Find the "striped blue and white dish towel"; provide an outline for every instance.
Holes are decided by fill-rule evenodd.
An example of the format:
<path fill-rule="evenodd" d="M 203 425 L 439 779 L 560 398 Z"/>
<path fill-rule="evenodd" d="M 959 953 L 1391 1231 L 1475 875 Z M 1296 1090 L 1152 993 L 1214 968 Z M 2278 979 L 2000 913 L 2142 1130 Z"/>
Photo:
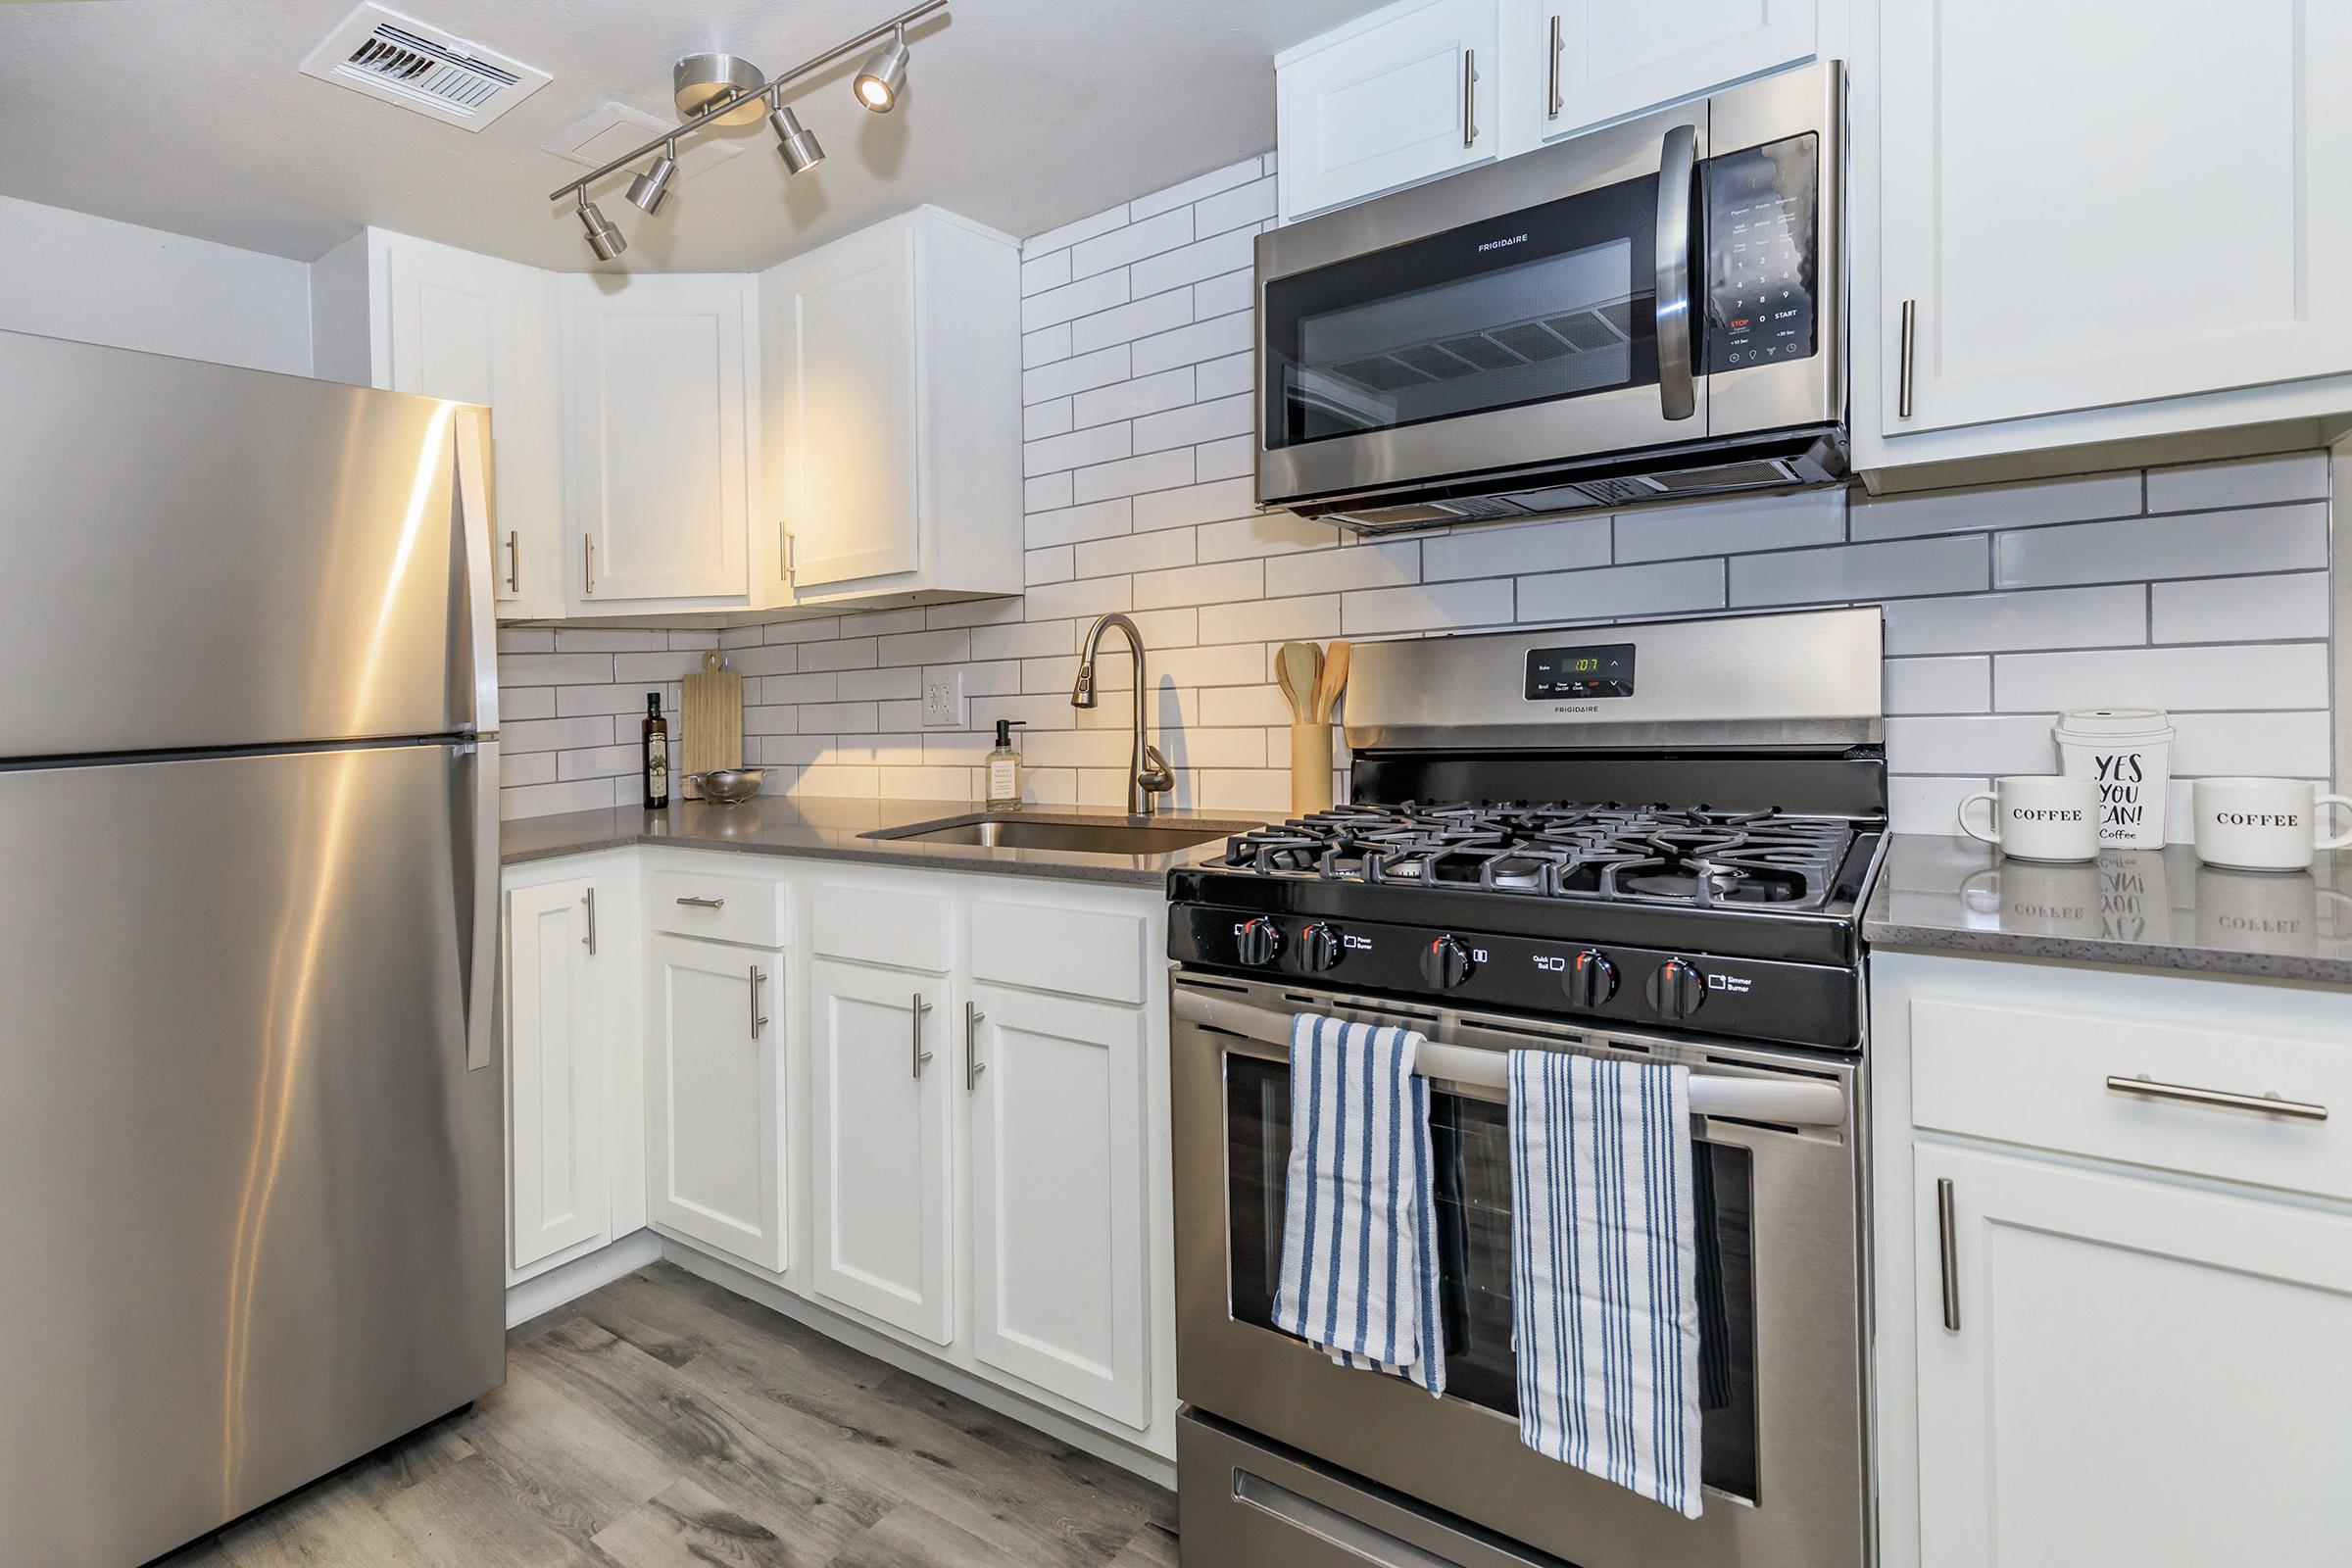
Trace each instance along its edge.
<path fill-rule="evenodd" d="M 1281 1272 L 1272 1310 L 1273 1324 L 1324 1349 L 1343 1365 L 1385 1370 L 1442 1396 L 1445 1372 L 1427 1083 L 1415 1071 L 1419 1033 L 1303 1013 L 1295 1020 L 1291 1044 L 1292 1114 Z"/>
<path fill-rule="evenodd" d="M 1700 1513 L 1700 1369 L 1688 1070 L 1680 1066 L 1608 1060 L 1561 1053 L 1512 1052 L 1507 1067 L 1513 1207 L 1513 1333 L 1523 1443 L 1696 1519 Z"/>

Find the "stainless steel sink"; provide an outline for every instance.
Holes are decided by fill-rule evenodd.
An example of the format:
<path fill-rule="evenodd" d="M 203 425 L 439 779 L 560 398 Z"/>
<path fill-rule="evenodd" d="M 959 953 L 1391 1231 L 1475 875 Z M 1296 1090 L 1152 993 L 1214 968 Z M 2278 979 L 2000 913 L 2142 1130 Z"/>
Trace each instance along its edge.
<path fill-rule="evenodd" d="M 860 835 L 869 839 L 1053 851 L 1064 853 L 1132 857 L 1169 854 L 1247 830 L 1258 824 L 1244 822 L 1202 821 L 1169 822 L 1131 818 L 1055 818 L 1048 816 L 980 813 Z"/>

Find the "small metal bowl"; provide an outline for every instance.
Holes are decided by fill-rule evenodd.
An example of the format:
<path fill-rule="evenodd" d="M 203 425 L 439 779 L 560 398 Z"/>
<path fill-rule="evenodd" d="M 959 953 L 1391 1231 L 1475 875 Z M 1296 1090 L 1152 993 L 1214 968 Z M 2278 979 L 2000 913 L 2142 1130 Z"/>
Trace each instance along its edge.
<path fill-rule="evenodd" d="M 687 779 L 705 799 L 719 804 L 738 804 L 749 800 L 759 794 L 764 781 L 764 770 L 756 768 L 726 768 L 686 775 Z"/>

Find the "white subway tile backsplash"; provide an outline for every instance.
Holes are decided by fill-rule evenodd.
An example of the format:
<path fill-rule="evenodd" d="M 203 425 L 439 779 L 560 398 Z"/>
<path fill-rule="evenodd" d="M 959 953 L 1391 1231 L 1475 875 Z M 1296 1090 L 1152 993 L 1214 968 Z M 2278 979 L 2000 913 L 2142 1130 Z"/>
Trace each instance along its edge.
<path fill-rule="evenodd" d="M 1902 831 L 1951 832 L 1957 800 L 1994 774 L 2053 769 L 2052 719 L 2062 708 L 2130 701 L 2175 713 L 2177 795 L 2198 770 L 2325 777 L 2328 763 L 2327 460 L 2319 453 L 1877 498 L 1832 489 L 1446 529 L 1374 542 L 1254 504 L 1252 241 L 1272 213 L 1271 155 L 1225 167 L 1031 240 L 1023 254 L 1024 596 L 710 629 L 508 628 L 499 635 L 508 740 L 501 811 L 511 816 L 634 800 L 637 715 L 650 689 L 673 709 L 696 650 L 723 642 L 746 676 L 746 751 L 779 792 L 969 800 L 998 716 L 1024 721 L 1031 800 L 1122 803 L 1132 697 L 1123 648 L 1101 666 L 1106 701 L 1084 712 L 1067 704 L 1080 636 L 1100 612 L 1129 612 L 1150 649 L 1149 717 L 1177 776 L 1174 805 L 1278 814 L 1288 810 L 1288 707 L 1270 678 L 1278 644 L 1849 603 L 1884 605 L 1891 820 Z M 961 672 L 965 727 L 926 729 L 919 697 L 925 672 Z"/>

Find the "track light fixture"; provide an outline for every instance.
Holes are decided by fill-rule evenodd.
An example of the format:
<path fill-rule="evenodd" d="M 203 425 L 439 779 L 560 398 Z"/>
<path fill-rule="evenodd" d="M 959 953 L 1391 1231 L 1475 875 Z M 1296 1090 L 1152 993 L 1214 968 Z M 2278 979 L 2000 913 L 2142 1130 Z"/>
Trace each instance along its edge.
<path fill-rule="evenodd" d="M 778 104 L 768 116 L 768 122 L 778 140 L 778 152 L 791 175 L 799 175 L 821 162 L 826 154 L 814 133 L 802 126 L 793 111 Z"/>
<path fill-rule="evenodd" d="M 585 228 L 587 242 L 597 259 L 612 262 L 627 250 L 627 238 L 607 220 L 595 204 L 588 201 L 584 189 L 579 192 L 578 213 Z"/>
<path fill-rule="evenodd" d="M 654 164 L 633 178 L 626 193 L 629 202 L 650 216 L 656 215 L 667 196 L 669 186 L 677 171 L 674 143 L 668 143 Z"/>
<path fill-rule="evenodd" d="M 871 112 L 887 113 L 894 109 L 906 79 L 909 54 L 902 24 L 895 29 L 892 37 L 867 60 L 855 78 L 854 89 L 860 104 Z"/>
<path fill-rule="evenodd" d="M 921 0 L 913 6 L 771 78 L 760 80 L 758 68 L 731 55 L 708 54 L 683 57 L 673 65 L 673 89 L 685 118 L 673 127 L 551 193 L 551 202 L 574 195 L 589 248 L 601 262 L 614 260 L 627 250 L 627 238 L 588 200 L 589 187 L 652 153 L 660 154 L 627 184 L 626 199 L 650 216 L 659 213 L 678 172 L 678 141 L 715 124 L 746 123 L 764 110 L 782 161 L 791 175 L 805 173 L 826 156 L 818 139 L 782 101 L 785 86 L 879 41 L 855 77 L 852 88 L 860 106 L 877 114 L 893 111 L 905 86 L 910 55 L 905 31 L 908 24 L 945 8 L 951 0 Z"/>

